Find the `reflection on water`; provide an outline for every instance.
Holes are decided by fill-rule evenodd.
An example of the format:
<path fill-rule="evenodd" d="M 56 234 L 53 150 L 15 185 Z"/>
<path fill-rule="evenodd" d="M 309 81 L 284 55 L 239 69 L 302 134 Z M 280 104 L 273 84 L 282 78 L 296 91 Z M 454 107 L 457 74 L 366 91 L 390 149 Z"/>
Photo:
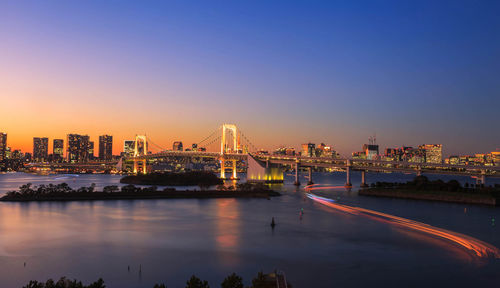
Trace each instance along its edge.
<path fill-rule="evenodd" d="M 237 271 L 247 282 L 259 271 L 283 270 L 295 287 L 349 287 L 372 286 L 397 287 L 423 287 L 427 285 L 491 287 L 500 280 L 498 259 L 493 259 L 479 267 L 463 250 L 437 239 L 384 222 L 339 212 L 305 197 L 305 191 L 290 184 L 272 186 L 282 191 L 283 197 L 268 199 L 183 199 L 161 200 L 24 203 L 0 203 L 0 287 L 20 287 L 31 279 L 39 280 L 64 276 L 81 279 L 88 282 L 103 276 L 109 287 L 152 287 L 155 282 L 166 282 L 169 287 L 182 287 L 193 273 L 208 280 L 214 288 L 229 274 Z M 328 189 L 328 187 L 343 185 L 345 174 L 314 174 L 314 181 L 324 186 L 315 186 L 314 193 L 337 201 L 343 205 L 376 211 L 425 223 L 470 236 L 499 247 L 500 239 L 498 227 L 491 225 L 492 216 L 500 219 L 499 209 L 491 207 L 394 199 L 383 199 L 357 196 L 356 190 Z M 65 180 L 52 176 L 38 176 L 19 173 L 0 175 L 0 194 L 29 182 L 36 184 L 60 183 Z M 68 183 L 73 187 L 87 186 L 94 182 L 99 187 L 119 184 L 119 177 L 111 175 L 81 175 Z M 391 181 L 400 176 L 382 174 L 379 181 Z M 273 232 L 269 225 L 273 216 L 278 224 Z M 293 177 L 287 177 L 285 183 L 293 183 Z M 355 186 L 359 175 L 353 174 Z M 368 175 L 368 179 L 376 179 L 377 175 Z M 305 212 L 299 217 L 301 209 Z"/>
<path fill-rule="evenodd" d="M 349 214 L 365 216 L 378 221 L 401 226 L 405 228 L 417 231 L 447 240 L 473 252 L 474 256 L 481 258 L 500 258 L 500 250 L 494 246 L 469 236 L 439 228 L 430 226 L 430 225 L 391 215 L 357 207 L 353 207 L 335 203 L 331 199 L 308 193 L 307 195 L 309 198 L 322 204 L 335 209 Z M 313 189 L 311 187 L 305 189 L 309 191 Z"/>

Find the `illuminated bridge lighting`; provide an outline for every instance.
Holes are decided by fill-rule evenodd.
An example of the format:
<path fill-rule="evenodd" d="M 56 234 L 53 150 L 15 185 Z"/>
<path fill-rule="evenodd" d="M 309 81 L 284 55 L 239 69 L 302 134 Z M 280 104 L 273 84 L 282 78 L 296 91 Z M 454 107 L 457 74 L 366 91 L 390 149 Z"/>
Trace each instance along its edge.
<path fill-rule="evenodd" d="M 317 196 L 311 193 L 307 193 L 307 196 L 311 199 L 317 202 L 337 210 L 354 215 L 359 215 L 368 217 L 386 222 L 403 227 L 407 228 L 444 239 L 456 244 L 474 253 L 475 256 L 482 258 L 486 258 L 491 257 L 496 258 L 500 258 L 500 250 L 494 246 L 472 237 L 462 234 L 436 227 L 423 223 L 383 213 L 358 207 L 353 207 L 336 203 L 330 199 L 326 201 L 324 197 Z"/>

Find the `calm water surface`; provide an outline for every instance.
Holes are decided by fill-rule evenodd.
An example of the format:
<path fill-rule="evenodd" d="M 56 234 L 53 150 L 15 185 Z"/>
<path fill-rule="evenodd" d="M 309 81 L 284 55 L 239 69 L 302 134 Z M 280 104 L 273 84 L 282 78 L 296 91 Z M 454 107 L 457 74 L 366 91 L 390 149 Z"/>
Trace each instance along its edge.
<path fill-rule="evenodd" d="M 285 184 L 274 186 L 285 195 L 270 200 L 254 199 L 212 199 L 109 201 L 55 203 L 0 203 L 0 287 L 21 287 L 31 279 L 43 280 L 65 276 L 90 282 L 103 277 L 108 287 L 152 287 L 155 282 L 164 282 L 170 287 L 184 287 L 186 281 L 193 273 L 209 281 L 212 287 L 218 287 L 224 277 L 233 272 L 242 275 L 247 285 L 258 271 L 283 270 L 294 287 L 500 287 L 500 259 L 479 260 L 461 248 L 445 241 L 365 217 L 344 214 L 306 198 L 303 188 L 292 186 L 293 177 L 287 174 Z M 344 189 L 327 189 L 314 191 L 324 196 L 337 199 L 343 204 L 362 207 L 419 221 L 472 236 L 496 246 L 500 248 L 500 227 L 491 220 L 500 221 L 500 209 L 493 207 L 365 197 Z M 99 187 L 119 183 L 119 175 L 41 176 L 16 173 L 0 175 L 0 195 L 25 183 L 44 184 L 66 182 L 76 188 L 94 183 Z M 342 185 L 345 180 L 345 174 L 316 173 L 314 181 L 321 184 Z M 368 181 L 408 181 L 415 175 L 395 174 L 368 174 Z M 272 217 L 276 218 L 277 225 L 273 232 L 269 225 Z M 359 174 L 353 174 L 354 185 L 359 184 Z M 430 176 L 430 178 L 452 179 L 449 176 Z M 302 207 L 305 213 L 301 220 L 298 213 Z M 465 177 L 458 179 L 463 182 L 474 182 Z"/>

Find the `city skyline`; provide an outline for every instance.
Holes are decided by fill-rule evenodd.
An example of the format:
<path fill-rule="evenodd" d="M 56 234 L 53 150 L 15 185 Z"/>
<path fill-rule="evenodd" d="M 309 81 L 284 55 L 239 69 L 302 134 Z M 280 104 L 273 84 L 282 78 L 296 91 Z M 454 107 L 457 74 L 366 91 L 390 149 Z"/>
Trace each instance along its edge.
<path fill-rule="evenodd" d="M 201 2 L 194 5 L 155 3 L 148 6 L 129 2 L 100 4 L 97 11 L 92 3 L 64 3 L 56 1 L 49 3 L 0 3 L 4 24 L 0 29 L 3 38 L 0 73 L 0 94 L 6 95 L 0 109 L 0 131 L 9 133 L 9 146 L 30 152 L 33 137 L 63 138 L 68 133 L 87 134 L 94 140 L 105 134 L 112 134 L 116 143 L 122 143 L 137 134 L 146 134 L 167 147 L 180 138 L 185 143 L 196 143 L 222 122 L 237 123 L 261 148 L 270 150 L 279 146 L 300 147 L 301 142 L 328 143 L 343 155 L 349 155 L 376 132 L 380 147 L 442 143 L 445 155 L 480 153 L 498 150 L 500 143 L 500 135 L 490 128 L 498 122 L 499 86 L 494 76 L 500 65 L 495 52 L 500 50 L 499 23 L 494 12 L 499 4 L 494 2 L 473 4 L 421 2 L 412 4 L 393 2 L 371 5 L 364 10 L 352 3 L 318 3 L 314 5 L 267 3 L 252 5 L 241 3 L 210 4 Z M 113 154 L 119 153 L 120 146 L 115 144 Z"/>
<path fill-rule="evenodd" d="M 134 142 L 135 136 L 125 140 L 116 142 L 113 141 L 113 135 L 104 134 L 92 137 L 87 133 L 78 134 L 76 133 L 69 133 L 64 136 L 77 135 L 87 137 L 90 144 L 98 143 L 98 147 L 92 147 L 93 152 L 92 156 L 98 159 L 102 159 L 101 150 L 101 137 L 111 137 L 111 143 L 112 153 L 110 154 L 110 146 L 103 146 L 106 151 L 107 155 L 119 155 L 125 151 L 126 142 Z M 358 152 L 360 148 L 367 149 L 363 146 L 369 145 L 368 142 L 375 144 L 381 149 L 376 155 L 385 155 L 383 150 L 392 149 L 401 149 L 405 147 L 410 148 L 418 148 L 429 145 L 444 145 L 437 143 L 412 143 L 407 145 L 389 144 L 385 146 L 372 141 L 377 141 L 373 137 L 369 137 L 367 142 L 359 143 L 359 147 L 352 147 L 352 151 L 345 153 L 338 153 L 342 156 L 349 158 Z M 35 149 L 35 145 L 33 141 L 38 141 L 34 139 L 47 139 L 46 148 L 44 148 L 48 154 L 57 154 L 62 152 L 55 153 L 54 150 L 54 141 L 62 140 L 63 145 L 62 154 L 66 158 L 68 155 L 67 146 L 68 141 L 63 140 L 58 137 L 53 138 L 44 136 L 42 137 L 31 137 L 31 147 L 24 149 L 10 145 L 11 137 L 4 147 L 12 149 L 10 151 L 19 150 L 24 153 L 32 153 Z M 186 143 L 186 149 L 190 148 L 192 144 L 198 143 L 188 143 L 173 136 L 174 141 L 160 144 L 163 149 L 159 149 L 159 147 L 153 148 L 156 152 L 163 150 L 178 150 L 176 147 L 177 143 Z M 257 147 L 260 150 L 265 150 L 271 153 L 283 148 L 292 148 L 297 151 L 303 150 L 303 146 L 313 142 L 308 140 L 307 142 L 288 145 L 277 145 L 268 149 Z M 481 154 L 486 154 L 492 152 L 500 152 L 498 148 L 494 150 L 486 151 L 470 151 L 463 153 L 446 153 L 445 147 L 442 147 L 442 157 L 459 156 Z M 339 152 L 334 144 L 330 143 L 324 143 L 327 141 L 318 141 L 314 144 L 325 144 L 336 152 Z M 8 135 L 9 134 L 0 130 L 0 134 Z M 48 153 L 48 151 L 52 151 L 54 153 Z M 152 152 L 151 147 L 148 150 Z"/>

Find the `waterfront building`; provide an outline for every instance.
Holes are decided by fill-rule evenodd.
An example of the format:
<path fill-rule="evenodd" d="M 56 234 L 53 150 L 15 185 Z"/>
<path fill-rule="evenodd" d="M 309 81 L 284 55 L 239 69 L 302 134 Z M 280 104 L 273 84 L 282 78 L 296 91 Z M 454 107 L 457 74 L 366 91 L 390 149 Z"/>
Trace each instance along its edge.
<path fill-rule="evenodd" d="M 455 165 L 459 165 L 460 163 L 460 157 L 458 156 L 450 156 L 448 159 L 448 164 Z"/>
<path fill-rule="evenodd" d="M 33 158 L 31 153 L 27 152 L 24 154 L 25 163 L 26 162 L 31 162 L 32 158 Z"/>
<path fill-rule="evenodd" d="M 7 147 L 5 153 L 5 159 L 12 159 L 11 156 L 11 147 Z"/>
<path fill-rule="evenodd" d="M 63 159 L 64 147 L 64 140 L 62 139 L 54 139 L 53 142 L 53 161 L 57 161 L 58 162 L 62 160 Z"/>
<path fill-rule="evenodd" d="M 34 137 L 33 140 L 33 161 L 38 162 L 44 162 L 48 160 L 48 138 L 44 137 Z"/>
<path fill-rule="evenodd" d="M 5 133 L 0 132 L 0 161 L 6 160 L 5 159 L 6 155 L 7 143 L 7 134 Z"/>
<path fill-rule="evenodd" d="M 99 159 L 102 160 L 110 161 L 112 158 L 112 150 L 113 136 L 109 135 L 101 135 L 103 136 L 99 136 Z"/>
<path fill-rule="evenodd" d="M 284 147 L 280 147 L 276 149 L 273 153 L 273 155 L 286 155 L 286 148 Z"/>
<path fill-rule="evenodd" d="M 291 147 L 287 147 L 289 148 L 286 148 L 285 155 L 290 156 L 295 156 L 296 154 L 295 148 Z"/>
<path fill-rule="evenodd" d="M 378 158 L 379 154 L 379 145 L 375 144 L 364 144 L 363 147 L 363 151 L 365 154 L 365 159 L 372 160 L 374 160 Z"/>
<path fill-rule="evenodd" d="M 23 158 L 23 152 L 22 154 L 21 150 L 17 149 L 13 151 L 12 152 L 11 157 L 12 159 L 16 159 L 18 160 Z"/>
<path fill-rule="evenodd" d="M 126 157 L 133 157 L 134 155 L 135 141 L 133 140 L 125 140 L 124 143 L 124 147 L 123 149 L 125 158 Z"/>
<path fill-rule="evenodd" d="M 89 158 L 87 159 L 92 160 L 94 160 L 95 157 L 94 152 L 95 148 L 94 150 L 94 141 L 89 141 L 88 152 Z"/>
<path fill-rule="evenodd" d="M 492 160 L 495 166 L 500 166 L 500 151 L 495 151 L 490 153 L 492 158 Z"/>
<path fill-rule="evenodd" d="M 419 148 L 420 149 L 424 150 L 425 156 L 425 162 L 428 163 L 442 163 L 442 158 L 443 160 L 442 153 L 442 144 L 423 144 L 425 145 L 420 145 Z"/>
<path fill-rule="evenodd" d="M 173 144 L 173 151 L 183 151 L 183 145 L 182 141 L 175 141 Z"/>
<path fill-rule="evenodd" d="M 67 161 L 72 163 L 77 162 L 87 162 L 89 159 L 89 154 L 90 146 L 89 135 L 69 134 L 67 136 Z M 92 149 L 93 151 L 93 146 Z"/>
<path fill-rule="evenodd" d="M 316 153 L 316 145 L 313 143 L 305 143 L 307 144 L 302 144 L 302 156 L 311 157 L 315 157 Z"/>
<path fill-rule="evenodd" d="M 352 159 L 366 159 L 366 155 L 365 151 L 360 151 L 356 152 L 352 152 Z"/>

